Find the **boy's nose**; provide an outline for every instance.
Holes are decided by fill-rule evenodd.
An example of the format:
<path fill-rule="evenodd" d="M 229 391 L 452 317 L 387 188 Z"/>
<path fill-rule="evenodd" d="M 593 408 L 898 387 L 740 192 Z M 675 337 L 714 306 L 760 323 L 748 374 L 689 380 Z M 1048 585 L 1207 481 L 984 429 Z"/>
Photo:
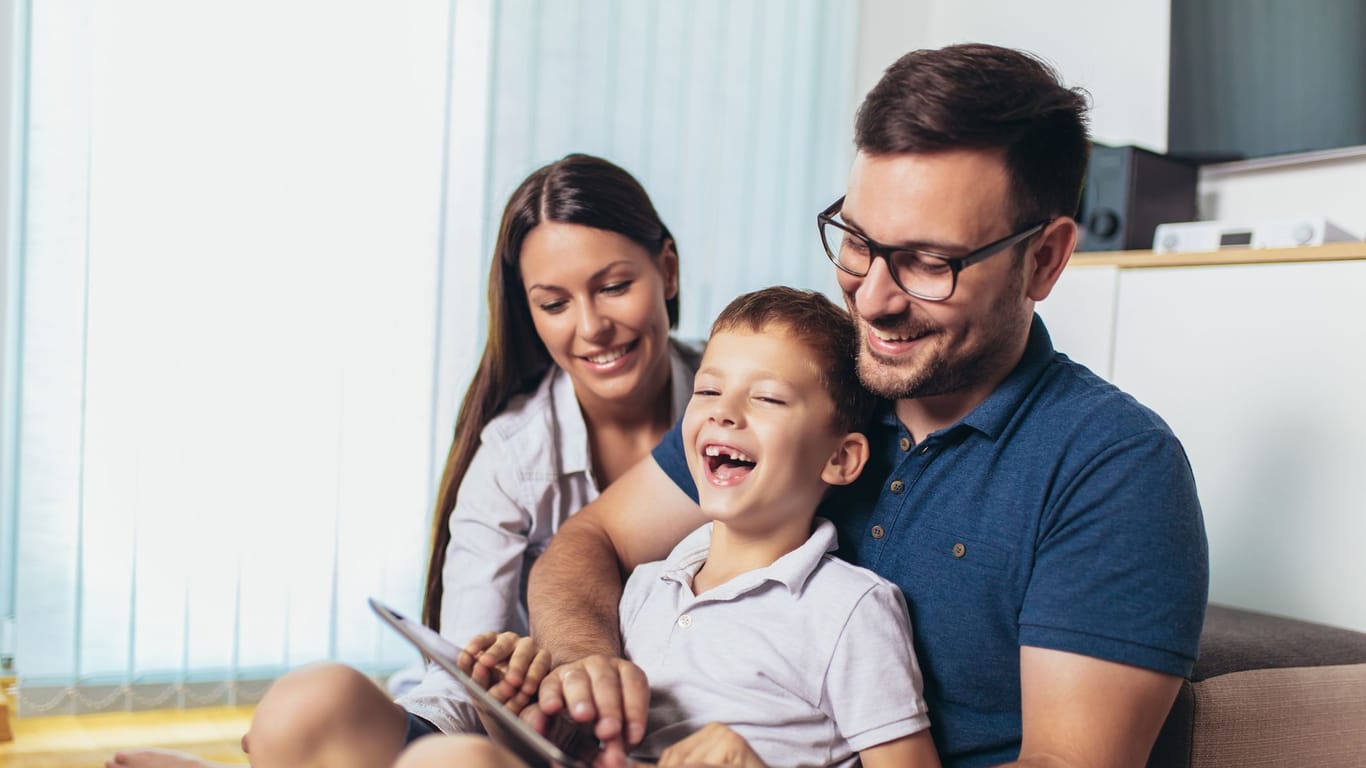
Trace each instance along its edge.
<path fill-rule="evenodd" d="M 716 402 L 712 406 L 709 418 L 711 422 L 726 428 L 735 428 L 741 426 L 741 421 L 738 410 L 731 401 L 730 397 L 724 395 L 716 398 Z"/>

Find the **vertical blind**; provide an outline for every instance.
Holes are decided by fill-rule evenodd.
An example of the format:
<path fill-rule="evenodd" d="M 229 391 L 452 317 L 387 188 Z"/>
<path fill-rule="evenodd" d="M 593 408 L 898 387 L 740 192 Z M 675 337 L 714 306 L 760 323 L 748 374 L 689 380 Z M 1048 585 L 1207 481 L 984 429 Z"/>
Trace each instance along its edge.
<path fill-rule="evenodd" d="M 852 153 L 857 6 L 836 0 L 677 0 L 657 2 L 622 0 L 508 0 L 494 5 L 488 196 L 493 227 L 502 202 L 529 171 L 574 150 L 603 155 L 639 177 L 679 243 L 682 286 L 680 336 L 703 339 L 715 315 L 738 293 L 777 283 L 836 292 L 834 276 L 816 234 L 815 215 L 842 192 Z"/>
<path fill-rule="evenodd" d="M 702 337 L 715 313 L 739 291 L 776 283 L 833 290 L 834 281 L 815 234 L 814 213 L 839 194 L 851 155 L 854 10 L 839 0 L 728 2 L 485 0 L 391 3 L 257 0 L 189 5 L 172 0 L 75 0 L 28 5 L 23 195 L 13 410 L 14 480 L 2 493 L 18 514 L 12 562 L 21 714 L 251 701 L 271 677 L 304 661 L 334 657 L 380 673 L 413 659 L 411 650 L 370 616 L 363 597 L 374 593 L 414 612 L 418 606 L 433 483 L 477 349 L 489 250 L 503 201 L 529 170 L 575 150 L 606 156 L 639 176 L 680 243 L 684 337 Z"/>
<path fill-rule="evenodd" d="M 343 658 L 373 670 L 402 664 L 409 649 L 368 614 L 364 595 L 394 592 L 413 605 L 422 564 L 431 470 L 431 412 L 448 17 L 444 3 L 370 4 L 303 0 L 189 4 L 172 1 L 33 3 L 30 21 L 27 202 L 19 427 L 17 649 L 21 711 L 26 713 L 235 701 L 284 668 L 323 657 Z"/>

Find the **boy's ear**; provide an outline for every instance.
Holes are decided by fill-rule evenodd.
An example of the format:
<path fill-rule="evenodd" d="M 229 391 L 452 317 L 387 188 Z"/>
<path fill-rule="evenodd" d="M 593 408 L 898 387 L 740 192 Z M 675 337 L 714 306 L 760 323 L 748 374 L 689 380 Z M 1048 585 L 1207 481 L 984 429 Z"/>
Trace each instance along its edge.
<path fill-rule="evenodd" d="M 855 432 L 844 436 L 822 470 L 821 479 L 829 485 L 848 485 L 858 478 L 869 457 L 870 451 L 869 442 L 864 434 Z"/>

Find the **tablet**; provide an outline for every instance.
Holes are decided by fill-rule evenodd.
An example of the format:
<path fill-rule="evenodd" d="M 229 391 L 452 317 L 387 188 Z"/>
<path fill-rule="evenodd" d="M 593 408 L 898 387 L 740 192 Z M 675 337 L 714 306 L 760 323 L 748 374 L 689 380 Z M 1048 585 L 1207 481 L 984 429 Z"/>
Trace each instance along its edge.
<path fill-rule="evenodd" d="M 415 645 L 428 658 L 448 673 L 466 690 L 473 705 L 480 714 L 491 739 L 514 753 L 532 768 L 589 768 L 589 762 L 600 748 L 590 729 L 563 717 L 552 720 L 552 740 L 543 736 L 500 703 L 457 665 L 460 649 L 434 631 L 422 624 L 405 617 L 380 601 L 370 597 L 369 604 L 382 619 Z M 555 743 L 565 744 L 563 749 Z"/>

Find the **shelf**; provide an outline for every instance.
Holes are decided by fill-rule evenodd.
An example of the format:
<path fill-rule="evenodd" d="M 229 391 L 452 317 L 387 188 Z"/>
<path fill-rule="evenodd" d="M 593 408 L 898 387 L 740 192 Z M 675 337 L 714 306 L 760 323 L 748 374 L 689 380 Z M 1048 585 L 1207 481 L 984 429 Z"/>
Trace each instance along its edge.
<path fill-rule="evenodd" d="M 1353 260 L 1366 260 L 1366 242 L 1348 242 L 1313 246 L 1273 249 L 1259 249 L 1243 248 L 1204 252 L 1158 253 L 1151 251 L 1122 251 L 1074 252 L 1068 266 L 1113 266 L 1125 268 L 1146 268 L 1283 263 Z"/>

